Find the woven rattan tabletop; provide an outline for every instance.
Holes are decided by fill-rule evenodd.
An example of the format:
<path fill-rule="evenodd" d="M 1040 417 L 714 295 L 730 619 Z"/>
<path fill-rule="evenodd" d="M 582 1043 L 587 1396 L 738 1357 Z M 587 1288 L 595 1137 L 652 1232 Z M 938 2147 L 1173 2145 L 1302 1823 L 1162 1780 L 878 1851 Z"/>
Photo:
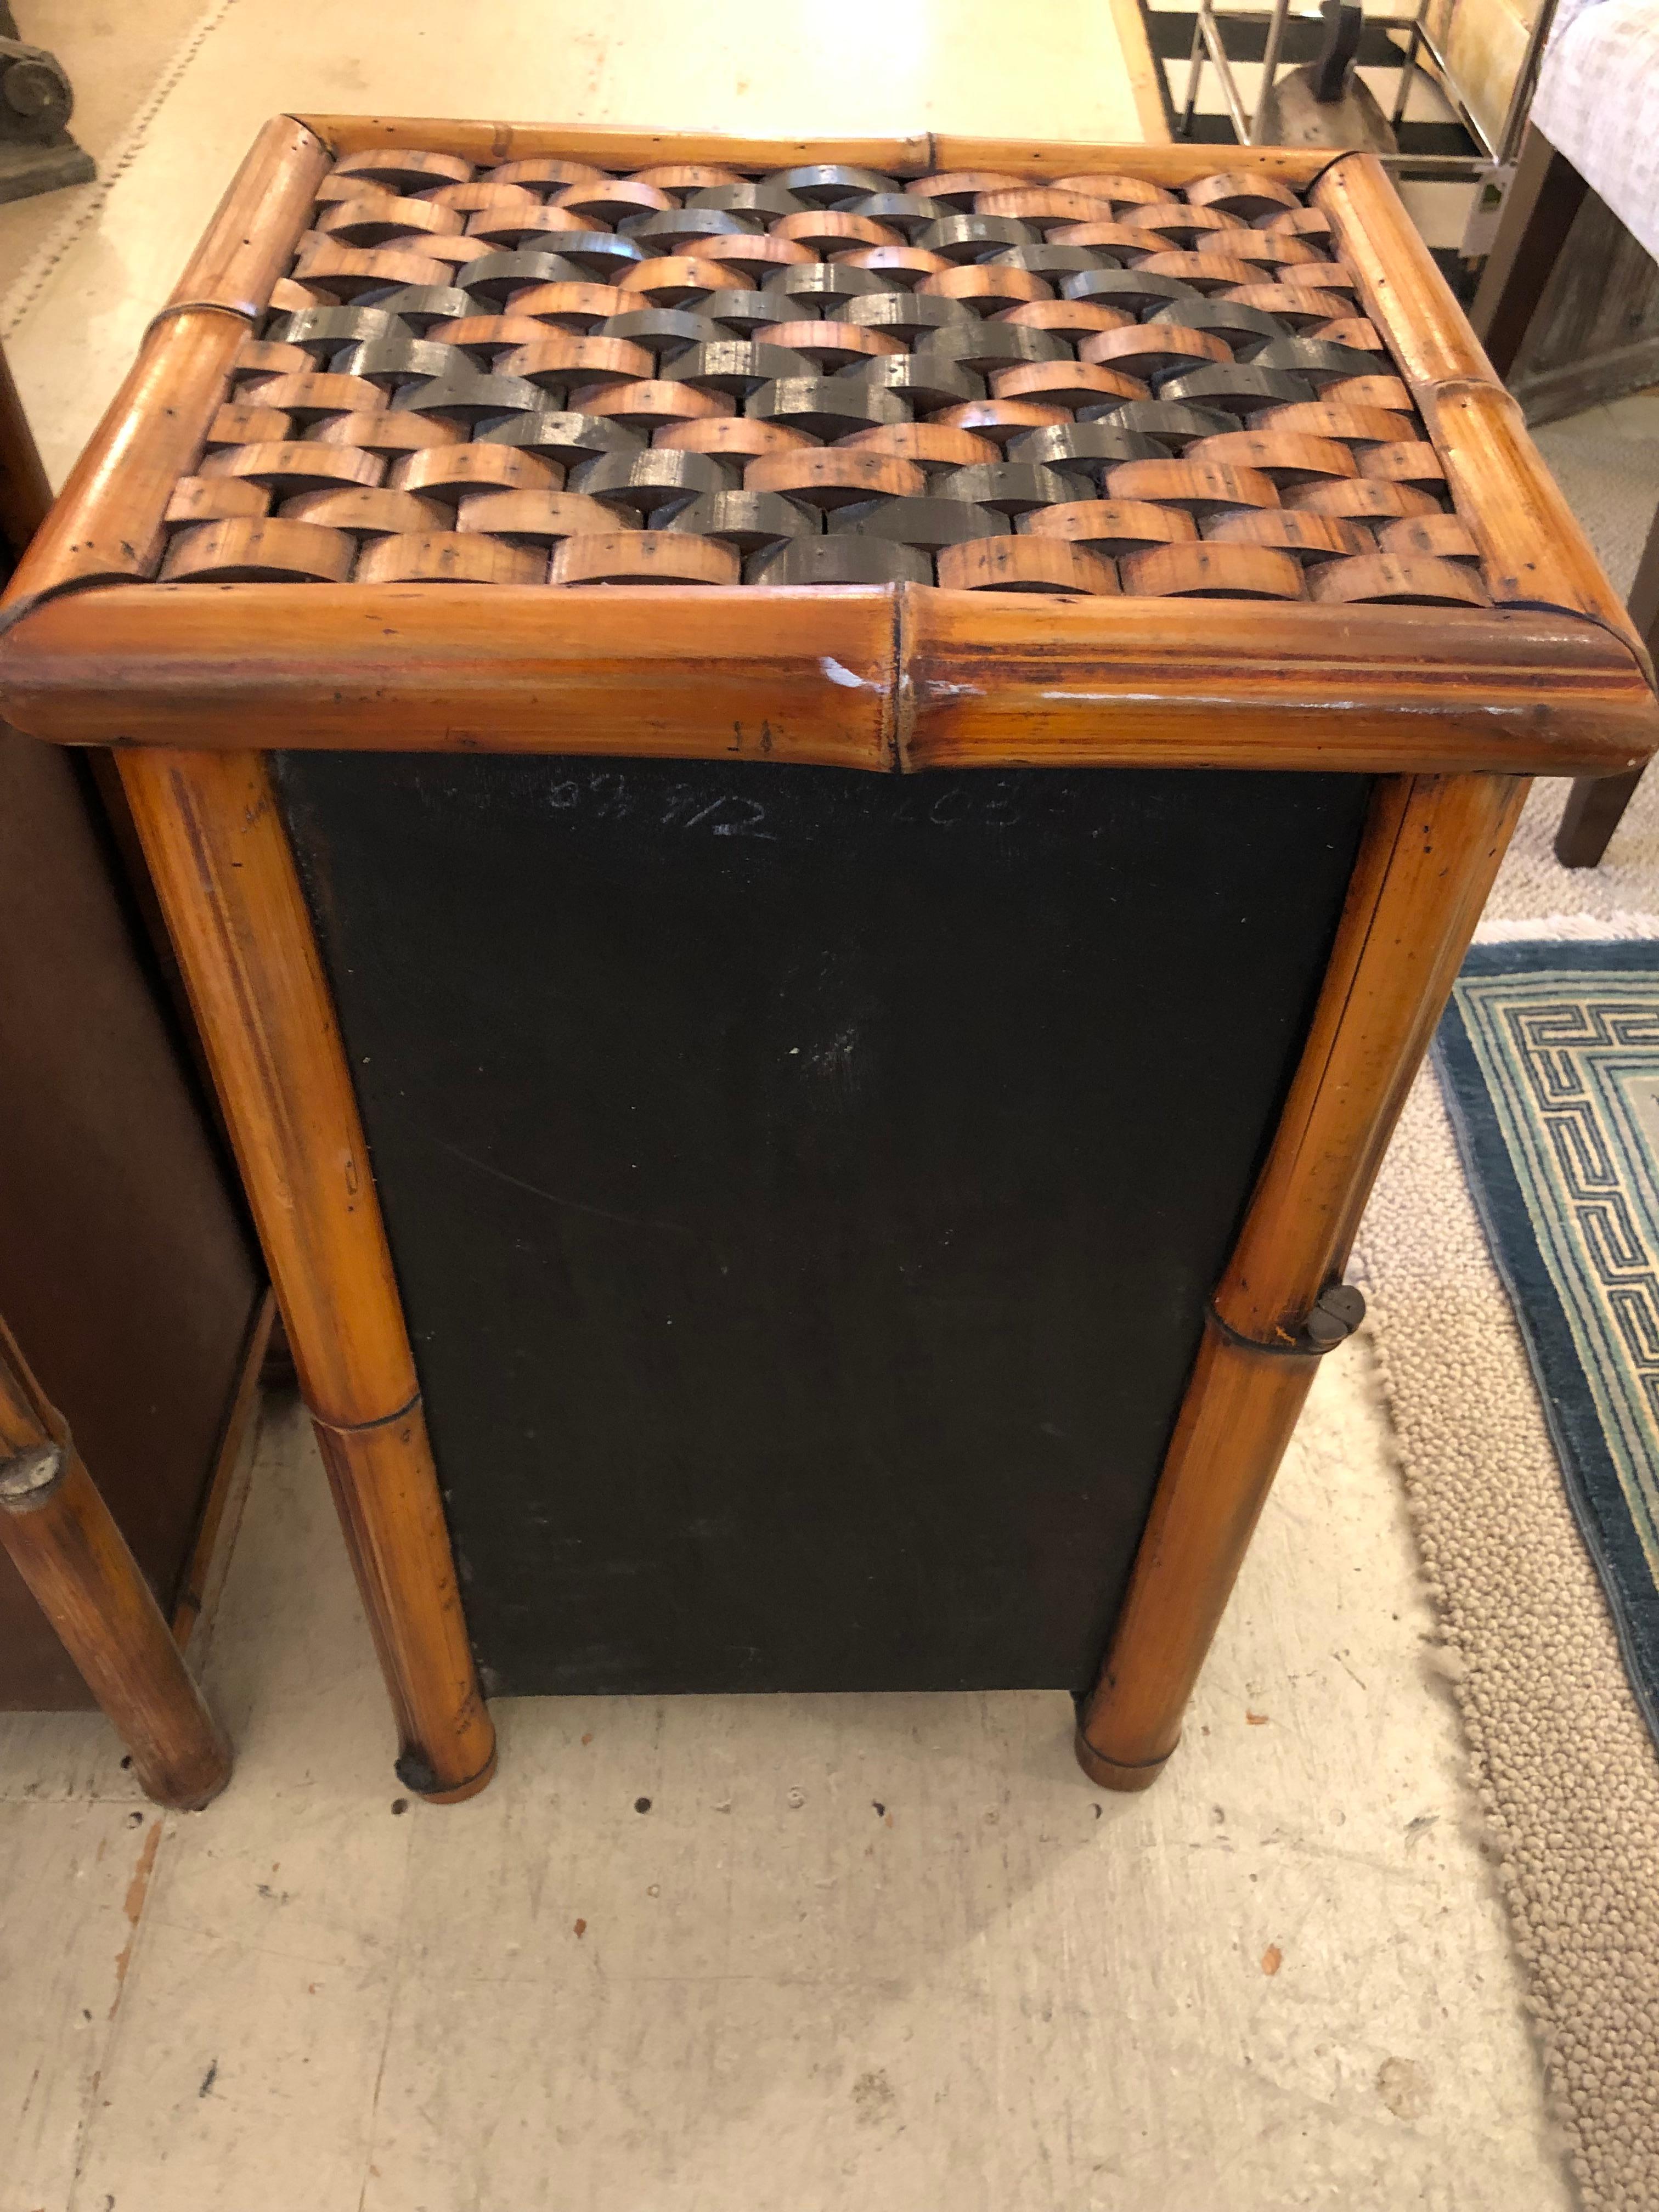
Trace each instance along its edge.
<path fill-rule="evenodd" d="M 162 579 L 336 582 L 932 584 L 972 588 L 1485 605 L 1480 548 L 1446 499 L 1444 470 L 1318 210 L 1277 180 L 1223 172 L 1179 189 L 1099 168 L 1042 183 L 1005 171 L 896 178 L 851 164 L 802 164 L 751 179 L 723 164 L 654 164 L 623 174 L 557 156 L 485 165 L 421 148 L 357 152 L 335 163 L 262 325 L 235 360 L 200 464 L 168 503 Z"/>
<path fill-rule="evenodd" d="M 619 662 L 719 650 L 724 665 L 769 663 L 779 693 L 765 750 L 842 758 L 792 732 L 780 653 L 840 665 L 842 720 L 855 688 L 886 692 L 875 749 L 890 762 L 912 735 L 928 635 L 972 657 L 1006 717 L 1033 668 L 1139 657 L 1200 698 L 1283 678 L 1292 702 L 1417 714 L 1482 703 L 1513 731 L 1554 703 L 1577 717 L 1538 742 L 1553 767 L 1641 749 L 1632 720 L 1648 713 L 1639 645 L 1382 171 L 1370 161 L 1228 149 L 1024 148 L 927 139 L 771 149 L 699 139 L 353 118 L 277 119 L 256 147 L 77 476 L 13 585 L 0 669 L 28 700 L 114 692 L 109 661 L 133 623 L 128 711 L 42 732 L 108 742 L 140 735 L 159 648 L 224 661 L 299 622 L 325 674 L 335 636 L 349 680 L 371 587 L 454 586 L 395 625 L 417 659 L 467 624 L 495 671 L 576 621 L 588 651 Z M 64 678 L 52 602 L 109 585 L 111 629 L 80 623 L 80 678 Z M 527 742 L 488 724 L 455 732 L 450 742 Z M 872 599 L 907 607 L 909 635 L 878 646 L 894 624 Z M 1353 701 L 1331 697 L 1334 666 L 1352 671 Z M 129 585 L 167 586 L 136 616 Z M 1070 695 L 1047 683 L 1047 727 Z M 300 586 L 311 615 L 277 615 Z M 737 750 L 761 743 L 742 712 Z"/>

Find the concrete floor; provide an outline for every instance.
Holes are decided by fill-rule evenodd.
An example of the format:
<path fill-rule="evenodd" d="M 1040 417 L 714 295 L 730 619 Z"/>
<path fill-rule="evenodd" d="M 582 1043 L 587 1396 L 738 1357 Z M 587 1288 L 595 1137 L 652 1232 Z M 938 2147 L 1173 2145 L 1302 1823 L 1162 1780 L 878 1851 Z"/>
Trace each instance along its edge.
<path fill-rule="evenodd" d="M 254 2212 L 821 2212 L 951 2204 L 953 2212 L 1255 2212 L 1294 2206 L 1553 2212 L 1571 2203 L 1545 2116 L 1515 1963 L 1470 1800 L 1364 1341 L 1321 1376 L 1167 1778 L 1143 1799 L 1103 1798 L 1077 1771 L 1058 1695 L 507 1702 L 500 1779 L 465 1808 L 408 1806 L 392 1779 L 387 1712 L 313 1447 L 291 1407 L 266 1419 L 204 1662 L 240 1754 L 233 1786 L 205 1815 L 161 1818 L 139 1802 L 96 1716 L 0 1720 L 1 2212 L 153 2212 L 185 2204 Z M 673 10 L 653 0 L 618 16 L 517 0 L 485 9 L 410 0 L 392 18 L 358 0 L 228 0 L 112 191 L 23 312 L 10 350 L 55 471 L 73 456 L 259 119 L 288 105 L 845 131 L 924 126 L 1126 140 L 1138 133 L 1107 10 L 1090 0 L 1031 0 L 1018 23 L 984 0 Z"/>
<path fill-rule="evenodd" d="M 1279 2212 L 1289 2206 L 1553 2212 L 1571 2202 L 1548 2137 L 1506 1932 L 1473 1818 L 1364 1347 L 1321 1377 L 1170 1772 L 1143 1798 L 1091 1790 L 1071 1759 L 1069 1702 L 1049 1695 L 501 1701 L 501 1772 L 477 1801 L 443 1811 L 410 1804 L 393 1781 L 385 1701 L 315 1453 L 296 1409 L 276 1407 L 264 1425 L 204 1674 L 240 1753 L 232 1787 L 204 1815 L 161 1818 L 139 1806 L 95 1717 L 40 1718 L 0 1729 L 0 1821 L 12 1875 L 0 1905 L 0 2132 L 17 2146 L 0 2186 L 3 2212 L 146 2212 L 187 2203 L 252 2212 L 825 2212 L 950 2204 L 953 2212 Z"/>

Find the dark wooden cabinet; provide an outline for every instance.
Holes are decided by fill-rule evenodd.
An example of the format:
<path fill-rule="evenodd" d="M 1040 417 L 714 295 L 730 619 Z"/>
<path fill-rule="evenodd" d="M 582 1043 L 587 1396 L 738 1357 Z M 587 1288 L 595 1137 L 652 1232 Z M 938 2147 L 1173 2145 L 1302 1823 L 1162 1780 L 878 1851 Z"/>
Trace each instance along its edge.
<path fill-rule="evenodd" d="M 0 728 L 0 1309 L 58 1407 L 164 1609 L 178 1599 L 264 1288 L 261 1268 L 85 769 L 73 756 Z M 14 1569 L 0 1553 L 0 1707 L 15 1710 L 91 1705 L 90 1692 Z"/>
<path fill-rule="evenodd" d="M 248 1385 L 266 1293 L 262 1264 L 193 1066 L 182 1015 L 167 988 L 113 832 L 85 759 L 0 726 L 0 1313 L 58 1410 L 150 1586 L 169 1612 L 180 1601 L 209 1492 Z M 89 1706 L 94 1696 L 9 1559 L 0 1551 L 0 1710 Z M 0 359 L 0 574 L 19 557 L 50 495 L 9 373 Z"/>

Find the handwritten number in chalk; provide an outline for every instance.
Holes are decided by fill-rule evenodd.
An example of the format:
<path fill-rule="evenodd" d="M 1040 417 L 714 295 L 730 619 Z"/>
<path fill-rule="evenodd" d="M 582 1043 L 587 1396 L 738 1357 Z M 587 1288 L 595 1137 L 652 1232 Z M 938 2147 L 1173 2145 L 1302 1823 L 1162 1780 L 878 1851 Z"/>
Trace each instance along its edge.
<path fill-rule="evenodd" d="M 701 827 L 714 836 L 774 839 L 774 833 L 763 828 L 768 811 L 763 802 L 744 794 L 720 793 L 709 797 L 696 786 L 682 783 L 670 787 L 659 817 L 659 826 L 689 831 Z M 547 805 L 559 811 L 585 809 L 599 819 L 618 819 L 632 811 L 632 800 L 627 779 L 611 773 L 590 775 L 585 785 L 575 779 L 563 779 L 548 788 Z"/>
<path fill-rule="evenodd" d="M 671 794 L 670 802 L 661 818 L 663 826 L 689 830 L 705 826 L 712 835 L 724 836 L 771 836 L 761 826 L 767 817 L 764 805 L 750 797 L 722 793 L 688 812 L 684 810 L 697 794 L 681 786 Z"/>

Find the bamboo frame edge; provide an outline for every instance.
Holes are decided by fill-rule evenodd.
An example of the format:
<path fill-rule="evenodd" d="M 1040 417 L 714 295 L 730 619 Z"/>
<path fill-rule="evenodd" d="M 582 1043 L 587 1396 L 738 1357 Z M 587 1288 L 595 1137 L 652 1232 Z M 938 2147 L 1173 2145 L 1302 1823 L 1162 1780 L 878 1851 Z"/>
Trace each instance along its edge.
<path fill-rule="evenodd" d="M 1516 465 L 1504 472 L 1503 485 L 1521 509 L 1565 509 L 1558 488 L 1526 435 L 1524 418 L 1406 210 L 1392 179 L 1375 154 L 1355 149 L 1336 155 L 1310 189 L 1309 198 L 1328 215 L 1361 283 L 1364 307 L 1384 338 L 1446 470 L 1448 487 L 1497 568 L 1515 563 L 1517 550 L 1501 529 L 1502 512 L 1492 497 L 1459 499 L 1468 489 L 1466 462 L 1443 437 L 1439 405 L 1468 393 L 1503 409 L 1523 443 Z M 1592 621 L 1620 638 L 1650 687 L 1656 683 L 1653 659 L 1611 590 L 1572 592 L 1570 581 L 1551 605 Z M 1416 306 L 1431 312 L 1402 328 L 1391 295 L 1396 271 L 1417 283 Z M 1381 238 L 1351 210 L 1349 181 L 1388 216 L 1388 232 Z M 1571 530 L 1595 580 L 1606 580 L 1575 517 Z M 1448 364 L 1444 374 L 1421 374 L 1425 357 Z"/>
<path fill-rule="evenodd" d="M 317 186 L 327 173 L 331 158 L 324 142 L 297 118 L 281 112 L 266 119 L 227 185 L 212 216 L 167 298 L 167 305 L 212 302 L 252 317 L 262 311 L 308 217 Z M 311 143 L 295 143 L 293 133 Z"/>
<path fill-rule="evenodd" d="M 369 688 L 369 669 L 331 661 L 333 701 L 346 703 L 307 741 L 301 701 L 270 692 L 288 678 L 319 696 L 315 624 L 299 645 L 243 644 L 241 664 L 169 640 L 164 624 L 169 604 L 235 609 L 243 635 L 250 594 L 291 604 L 319 592 L 307 586 L 156 586 L 125 579 L 71 577 L 0 609 L 0 676 L 16 726 L 44 741 L 141 753 L 191 744 L 205 750 L 481 750 L 714 759 L 752 757 L 717 689 L 724 677 L 754 705 L 793 684 L 811 684 L 803 736 L 767 732 L 761 757 L 901 773 L 951 765 L 1005 769 L 1030 764 L 1224 766 L 1259 747 L 1240 732 L 1271 712 L 1288 731 L 1320 720 L 1335 737 L 1287 741 L 1282 767 L 1367 773 L 1622 774 L 1659 750 L 1659 707 L 1624 634 L 1584 611 L 1522 607 L 1452 611 L 1445 635 L 1484 641 L 1484 652 L 1434 666 L 1404 627 L 1396 655 L 1364 659 L 1331 649 L 1348 625 L 1340 610 L 1307 609 L 1310 650 L 1293 653 L 1281 636 L 1261 643 L 1273 680 L 1220 690 L 1209 658 L 1147 672 L 1145 640 L 1137 659 L 1134 611 L 1184 602 L 1078 602 L 1070 634 L 1057 639 L 1039 601 L 995 593 L 1005 620 L 979 649 L 1001 659 L 1023 712 L 1035 696 L 1045 725 L 1037 738 L 951 738 L 947 726 L 976 650 L 937 626 L 981 596 L 912 586 L 732 595 L 757 626 L 775 621 L 773 599 L 822 605 L 830 625 L 781 653 L 708 639 L 708 594 L 690 587 L 590 587 L 557 595 L 586 638 L 592 610 L 646 600 L 657 624 L 678 617 L 690 633 L 660 658 L 629 658 L 617 637 L 526 667 L 514 692 L 510 654 L 501 682 L 437 729 L 405 718 L 391 744 L 369 735 L 362 714 L 400 697 L 407 708 L 466 656 L 472 618 L 481 647 L 506 610 L 546 611 L 544 588 L 441 586 L 443 611 L 469 617 L 401 655 L 395 679 Z M 45 641 L 46 676 L 18 664 L 70 601 L 104 593 L 102 631 L 127 629 L 114 655 L 87 675 L 88 649 L 74 632 Z M 440 586 L 331 587 L 328 604 L 371 629 L 399 621 Z M 552 691 L 609 717 L 596 738 L 568 724 L 561 744 L 526 733 L 525 690 L 542 720 Z M 1564 635 L 1606 645 L 1600 663 L 1525 661 L 1528 641 L 1548 645 Z M 1200 714 L 1221 737 L 1207 746 L 1172 728 L 1152 744 L 1129 727 L 1161 714 L 1176 722 Z M 866 736 L 850 735 L 842 708 L 846 684 L 883 692 Z M 709 684 L 696 713 L 665 723 L 665 687 L 683 686 L 701 670 Z M 239 671 L 260 662 L 270 703 L 264 719 L 234 690 Z M 1056 666 L 1057 700 L 1041 696 L 1044 659 Z M 1516 663 L 1505 695 L 1492 696 L 1492 671 Z M 1473 673 L 1486 688 L 1468 706 L 1457 696 Z M 1116 708 L 1127 719 L 1114 744 L 1102 718 Z M 1421 733 L 1437 725 L 1446 733 L 1438 750 Z M 1087 686 L 1065 678 L 1081 661 Z"/>
<path fill-rule="evenodd" d="M 994 607 L 1003 619 L 987 643 L 1017 651 L 1038 650 L 1057 641 L 1048 610 L 1063 608 L 1075 635 L 1090 620 L 1099 626 L 1096 641 L 1103 653 L 1124 641 L 1111 633 L 1132 631 L 1136 621 L 1166 619 L 1176 610 L 1237 612 L 1254 601 L 1110 594 L 1087 597 L 953 588 L 910 583 L 840 586 L 628 585 L 338 584 L 157 582 L 139 575 L 70 576 L 43 586 L 25 600 L 0 599 L 0 636 L 19 629 L 24 615 L 94 588 L 111 593 L 121 608 L 218 605 L 232 592 L 238 609 L 251 611 L 305 602 L 355 613 L 368 625 L 416 600 L 481 612 L 486 609 L 648 606 L 672 614 L 695 612 L 703 629 L 712 609 L 742 610 L 814 605 L 830 610 L 898 599 L 915 609 Z M 1358 619 L 1404 623 L 1427 616 L 1472 640 L 1516 637 L 1540 644 L 1565 629 L 1604 637 L 1619 649 L 1604 671 L 1612 678 L 1635 663 L 1626 636 L 1588 610 L 1536 600 L 1425 610 L 1381 602 L 1327 605 L 1302 601 L 1273 607 L 1262 621 L 1290 618 L 1322 641 L 1313 649 L 1286 651 L 1280 639 L 1272 657 L 1289 666 L 1351 665 L 1337 642 Z M 711 645 L 708 658 L 761 668 L 773 657 L 763 652 L 735 655 Z M 1450 655 L 1431 665 L 1453 682 L 1478 663 Z M 594 667 L 615 657 L 617 647 L 600 641 L 594 647 Z M 147 642 L 129 674 L 137 679 L 149 654 L 165 648 Z M 1401 653 L 1401 666 L 1425 666 L 1420 649 Z M 464 625 L 447 625 L 446 646 L 459 644 Z M 1027 634 L 1009 635 L 1009 617 L 1024 617 Z M 1205 646 L 1194 655 L 1194 670 L 1206 666 L 1211 649 Z"/>
<path fill-rule="evenodd" d="M 325 112 L 288 114 L 284 118 L 310 131 L 337 159 L 382 146 L 447 153 L 487 166 L 513 159 L 563 156 L 601 161 L 607 156 L 620 167 L 635 156 L 635 167 L 671 159 L 702 160 L 738 167 L 762 167 L 773 154 L 781 167 L 818 158 L 883 166 L 901 175 L 925 174 L 931 133 L 806 138 L 707 130 L 662 130 L 646 125 L 600 125 Z"/>
<path fill-rule="evenodd" d="M 0 607 L 0 640 L 15 640 L 52 603 L 94 587 L 118 591 L 146 572 L 138 560 L 99 565 L 94 550 L 106 512 L 120 505 L 110 489 L 124 466 L 131 477 L 143 473 L 143 464 L 135 459 L 148 421 L 145 391 L 139 373 L 155 347 L 182 332 L 186 352 L 204 324 L 221 323 L 227 316 L 246 326 L 251 311 L 224 301 L 207 298 L 171 301 L 149 325 L 127 382 L 111 405 L 88 453 L 100 447 L 115 455 L 114 464 L 101 474 L 94 468 L 83 486 L 70 485 L 65 492 L 65 520 L 22 562 Z M 926 748 L 914 744 L 919 720 L 931 703 L 916 679 L 914 643 L 929 628 L 925 611 L 929 605 L 971 595 L 937 593 L 932 587 L 904 586 L 895 623 L 891 667 L 886 677 L 893 695 L 884 707 L 884 726 L 877 745 L 880 766 L 926 766 Z M 1650 730 L 1632 731 L 1626 743 L 1616 735 L 1598 738 L 1577 755 L 1555 744 L 1516 758 L 1516 768 L 1545 773 L 1622 773 L 1648 757 L 1659 733 L 1658 723 Z M 273 125 L 282 123 L 311 133 L 320 148 L 329 143 L 320 129 L 350 118 L 282 116 L 265 125 L 222 202 L 215 226 L 222 228 L 226 210 L 236 210 L 263 176 L 261 148 L 283 151 Z M 1555 621 L 1585 625 L 1617 641 L 1635 679 L 1645 686 L 1652 676 L 1640 642 L 1628 629 L 1595 606 L 1534 603 L 1552 609 Z M 1332 157 L 1322 151 L 1304 160 L 1321 177 L 1354 170 L 1386 192 L 1386 202 L 1406 221 L 1386 174 L 1370 156 L 1349 154 Z M 1103 657 L 1115 651 L 1133 619 L 1129 610 L 1158 603 L 1113 599 L 1091 603 L 1101 628 L 1096 648 Z M 1420 398 L 1428 400 L 1431 432 L 1433 435 L 1432 401 L 1438 392 L 1452 397 L 1462 389 L 1499 394 L 1506 409 L 1513 406 L 1493 376 L 1462 375 L 1414 384 Z M 343 598 L 349 592 L 362 613 L 369 611 L 363 603 L 374 587 L 288 586 L 249 585 L 234 586 L 240 607 L 252 617 L 266 594 L 303 588 Z M 188 430 L 192 441 L 204 433 L 218 399 L 222 370 L 215 368 L 191 394 L 191 410 L 199 418 Z M 1552 701 L 1543 670 L 1533 664 L 1533 689 L 1545 706 L 1567 715 L 1580 710 L 1582 688 L 1564 684 Z M 1012 142 L 945 139 L 930 133 L 916 160 L 934 160 L 949 149 L 983 149 L 987 160 Z M 1065 158 L 1135 159 L 1136 149 L 1083 148 L 1069 142 L 1043 142 L 1026 149 L 1035 155 L 1064 147 Z M 1460 344 L 1475 345 L 1473 337 L 1437 270 L 1428 266 L 1445 312 L 1440 319 Z M 1513 604 L 1490 611 L 1462 611 L 1466 625 L 1512 623 L 1527 617 L 1527 605 Z M 70 743 L 120 743 L 125 734 L 118 724 L 110 733 L 82 730 L 63 734 L 50 726 L 36 726 L 34 734 Z M 1041 644 L 1045 602 L 1036 602 L 1024 626 L 1017 626 L 1013 643 Z M 1321 623 L 1304 626 L 1337 640 L 1351 611 L 1320 609 Z M 1024 756 L 1018 747 L 1004 754 L 981 747 L 973 752 L 975 765 L 1015 766 Z M 1328 671 L 1322 678 L 1317 647 L 1303 661 L 1322 697 L 1332 690 Z M 1405 758 L 1392 753 L 1375 760 L 1357 759 L 1356 768 L 1382 773 L 1405 768 Z M 359 118 L 390 132 L 409 120 L 411 131 L 423 135 L 428 127 L 418 118 Z M 124 702 L 129 704 L 143 681 L 139 669 L 130 666 L 121 672 Z M 563 671 L 575 684 L 597 681 L 595 670 L 571 659 Z M 1218 697 L 1212 702 L 1217 713 L 1252 711 L 1249 699 Z M 802 759 L 842 759 L 844 751 L 836 746 L 821 754 L 808 746 L 792 756 Z M 1614 703 L 1613 711 L 1633 724 L 1643 720 L 1632 701 Z M 1386 662 L 1370 673 L 1364 687 L 1372 694 L 1387 675 Z M 1170 653 L 1171 691 L 1178 691 L 1182 678 L 1178 654 Z M 1214 167 L 1213 156 L 1234 157 L 1244 149 L 1204 149 L 1203 160 Z M 1420 701 L 1399 725 L 1403 730 L 1421 726 Z M 510 131 L 520 126 L 456 125 L 455 132 Z M 699 757 L 701 747 L 665 747 L 680 757 Z M 1465 753 L 1454 753 L 1446 765 L 1474 766 Z M 685 597 L 672 589 L 657 592 L 659 604 Z M 545 126 L 547 135 L 572 134 L 574 126 Z M 661 143 L 682 143 L 688 134 L 659 134 Z M 574 593 L 582 605 L 599 604 L 592 592 Z M 697 594 L 700 617 L 708 612 L 708 594 Z M 918 146 L 917 139 L 881 142 L 889 146 Z M 115 532 L 124 554 L 131 557 L 131 543 Z M 744 655 L 729 655 L 735 673 L 742 667 Z M 618 688 L 619 711 L 626 711 L 626 693 Z M 191 592 L 191 586 L 167 586 L 169 594 Z M 809 142 L 790 142 L 792 150 L 801 150 Z M 458 742 L 475 745 L 479 740 L 475 734 Z M 142 742 L 164 742 L 158 732 Z M 143 532 L 129 529 L 128 539 L 140 538 Z M 1455 682 L 1456 668 L 1448 667 L 1448 680 Z M 1388 719 L 1382 707 L 1375 706 L 1379 720 Z M 1007 595 L 987 594 L 1002 601 L 1006 610 Z M 758 658 L 750 655 L 750 666 L 758 667 Z M 594 750 L 618 749 L 599 744 Z M 1141 154 L 1167 150 L 1141 149 Z M 641 133 L 615 135 L 637 138 Z M 266 734 L 263 742 L 278 741 Z M 615 605 L 614 591 L 606 599 Z"/>
<path fill-rule="evenodd" d="M 1096 167 L 1110 161 L 1169 183 L 1229 172 L 1256 170 L 1307 189 L 1332 163 L 1327 149 L 1178 146 L 1145 142 L 1004 138 L 933 131 L 842 137 L 751 137 L 714 130 L 659 131 L 643 126 L 459 120 L 452 118 L 289 112 L 281 118 L 308 131 L 337 158 L 377 146 L 403 145 L 494 161 L 539 155 L 603 159 L 607 148 L 613 161 L 702 158 L 740 167 L 787 166 L 812 159 L 855 161 L 905 177 L 926 175 L 945 167 L 1025 167 L 1041 170 Z"/>
<path fill-rule="evenodd" d="M 133 360 L 43 523 L 0 593 L 0 635 L 33 606 L 70 588 L 141 582 L 159 566 L 161 520 L 179 469 L 157 477 L 146 435 L 155 420 L 148 401 L 147 380 L 175 348 L 185 357 L 185 389 L 174 389 L 168 416 L 178 454 L 198 455 L 222 398 L 223 381 L 234 346 L 218 359 L 218 345 L 233 334 L 239 347 L 246 333 L 246 318 L 217 302 L 202 301 L 159 313 L 146 327 Z M 100 559 L 95 550 L 107 531 L 121 557 Z M 131 500 L 137 513 L 122 529 L 122 499 Z"/>

